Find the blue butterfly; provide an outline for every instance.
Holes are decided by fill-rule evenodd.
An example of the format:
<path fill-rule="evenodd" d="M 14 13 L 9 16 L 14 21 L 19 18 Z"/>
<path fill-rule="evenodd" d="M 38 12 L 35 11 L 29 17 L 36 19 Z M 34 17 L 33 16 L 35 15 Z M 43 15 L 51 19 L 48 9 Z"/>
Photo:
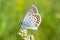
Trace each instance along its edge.
<path fill-rule="evenodd" d="M 22 28 L 30 29 L 37 30 L 39 25 L 40 25 L 41 21 L 41 17 L 36 6 L 34 5 L 32 5 L 28 11 L 25 17 L 24 18 L 24 19 L 21 23 Z"/>

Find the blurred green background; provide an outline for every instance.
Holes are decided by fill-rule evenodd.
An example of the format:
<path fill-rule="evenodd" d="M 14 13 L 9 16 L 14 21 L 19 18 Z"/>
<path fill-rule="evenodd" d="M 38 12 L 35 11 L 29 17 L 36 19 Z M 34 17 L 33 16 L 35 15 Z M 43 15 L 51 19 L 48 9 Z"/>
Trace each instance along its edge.
<path fill-rule="evenodd" d="M 0 40 L 22 40 L 22 37 L 18 34 L 19 30 L 21 27 L 22 26 L 18 24 L 23 20 L 23 19 L 26 13 L 30 7 L 32 5 L 36 5 L 42 18 L 42 21 L 40 26 L 37 31 L 32 30 L 28 30 L 29 32 L 29 34 L 33 34 L 35 36 L 35 40 L 60 40 L 60 0 L 0 0 Z"/>

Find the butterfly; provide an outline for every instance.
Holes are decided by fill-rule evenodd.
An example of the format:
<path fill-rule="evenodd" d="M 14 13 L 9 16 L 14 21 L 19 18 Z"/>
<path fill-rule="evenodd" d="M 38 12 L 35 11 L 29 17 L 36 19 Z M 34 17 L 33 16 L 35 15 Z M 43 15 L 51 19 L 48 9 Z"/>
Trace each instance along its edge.
<path fill-rule="evenodd" d="M 29 9 L 27 13 L 26 12 L 26 16 L 25 16 L 23 21 L 21 23 L 22 28 L 30 29 L 37 30 L 41 22 L 41 17 L 36 6 L 34 5 L 32 5 Z"/>

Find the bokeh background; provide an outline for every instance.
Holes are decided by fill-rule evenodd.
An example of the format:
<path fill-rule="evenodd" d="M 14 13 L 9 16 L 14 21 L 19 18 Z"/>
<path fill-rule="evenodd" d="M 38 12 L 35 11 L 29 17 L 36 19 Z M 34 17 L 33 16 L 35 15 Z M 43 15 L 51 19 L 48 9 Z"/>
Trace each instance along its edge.
<path fill-rule="evenodd" d="M 18 34 L 19 30 L 20 28 L 21 30 L 21 25 L 18 24 L 23 20 L 24 17 L 31 5 L 36 5 L 42 18 L 42 21 L 37 31 L 32 30 L 28 30 L 29 32 L 29 34 L 33 34 L 35 36 L 35 40 L 60 40 L 60 0 L 0 0 L 0 40 L 22 40 L 22 37 Z"/>

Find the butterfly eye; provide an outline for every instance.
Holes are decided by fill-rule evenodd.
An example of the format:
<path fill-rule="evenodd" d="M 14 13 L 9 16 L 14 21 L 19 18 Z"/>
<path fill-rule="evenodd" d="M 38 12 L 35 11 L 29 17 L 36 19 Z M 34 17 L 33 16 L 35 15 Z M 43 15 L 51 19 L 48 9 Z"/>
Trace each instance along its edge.
<path fill-rule="evenodd" d="M 22 22 L 21 23 L 22 25 Z"/>

